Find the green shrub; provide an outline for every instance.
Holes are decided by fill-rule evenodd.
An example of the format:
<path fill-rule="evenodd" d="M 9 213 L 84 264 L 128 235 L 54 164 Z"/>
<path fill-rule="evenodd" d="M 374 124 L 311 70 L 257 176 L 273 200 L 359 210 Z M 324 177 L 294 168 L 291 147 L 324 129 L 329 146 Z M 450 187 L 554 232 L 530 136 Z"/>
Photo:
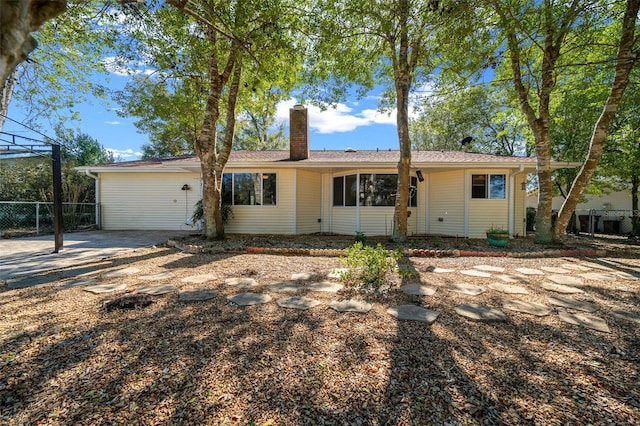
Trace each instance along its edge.
<path fill-rule="evenodd" d="M 202 219 L 204 215 L 203 204 L 202 200 L 199 200 L 195 205 L 191 220 L 194 225 L 198 223 Z M 227 204 L 223 204 L 221 212 L 222 214 L 223 224 L 227 224 L 229 220 L 234 217 L 232 206 Z"/>
<path fill-rule="evenodd" d="M 341 257 L 341 263 L 351 269 L 342 276 L 346 279 L 356 278 L 365 285 L 379 289 L 385 282 L 386 274 L 395 270 L 398 261 L 402 256 L 402 249 L 394 251 L 386 250 L 379 242 L 376 247 L 366 246 L 361 242 L 357 242 L 347 248 L 345 256 Z"/>
<path fill-rule="evenodd" d="M 355 239 L 356 242 L 359 242 L 363 244 L 366 244 L 367 240 L 367 238 L 366 234 L 360 231 L 359 230 L 356 234 Z"/>

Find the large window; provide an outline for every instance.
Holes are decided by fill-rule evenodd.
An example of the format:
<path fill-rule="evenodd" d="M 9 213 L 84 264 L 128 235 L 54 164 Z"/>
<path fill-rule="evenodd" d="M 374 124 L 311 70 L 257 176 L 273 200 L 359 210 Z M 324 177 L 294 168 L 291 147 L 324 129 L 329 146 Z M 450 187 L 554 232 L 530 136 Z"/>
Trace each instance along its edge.
<path fill-rule="evenodd" d="M 503 174 L 496 174 L 478 175 L 474 174 L 472 177 L 472 198 L 477 199 L 506 199 L 506 176 Z"/>
<path fill-rule="evenodd" d="M 359 183 L 355 175 L 342 176 L 333 178 L 333 206 L 355 206 L 359 198 L 359 206 L 394 206 L 397 188 L 397 174 L 386 174 L 364 173 L 359 175 Z M 410 190 L 409 207 L 417 207 L 417 177 L 411 177 L 410 184 Z"/>
<path fill-rule="evenodd" d="M 222 188 L 222 200 L 223 204 L 236 205 L 276 205 L 276 173 L 226 173 L 223 175 Z"/>

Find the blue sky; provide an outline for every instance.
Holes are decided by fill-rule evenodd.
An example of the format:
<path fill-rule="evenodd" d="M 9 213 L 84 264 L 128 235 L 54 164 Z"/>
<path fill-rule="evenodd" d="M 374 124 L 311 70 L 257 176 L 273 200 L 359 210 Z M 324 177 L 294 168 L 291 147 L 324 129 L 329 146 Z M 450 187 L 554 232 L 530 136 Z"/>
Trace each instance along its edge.
<path fill-rule="evenodd" d="M 389 114 L 377 112 L 378 99 L 373 92 L 369 97 L 360 100 L 352 99 L 323 111 L 317 107 L 309 105 L 310 139 L 311 150 L 334 149 L 342 150 L 349 147 L 357 149 L 398 149 L 395 109 Z M 88 102 L 76 106 L 81 122 L 67 122 L 67 127 L 77 128 L 97 139 L 103 147 L 113 152 L 115 156 L 124 161 L 140 159 L 142 145 L 149 142 L 147 135 L 139 133 L 134 124 L 136 117 L 118 117 L 116 103 L 91 98 Z M 109 88 L 116 90 L 123 88 L 129 77 L 123 70 L 113 69 L 109 81 Z M 277 122 L 284 122 L 288 129 L 289 108 L 296 104 L 294 98 L 280 104 L 277 109 Z M 3 131 L 39 138 L 39 136 L 10 121 L 6 121 Z M 11 103 L 9 110 L 8 117 L 21 122 L 25 115 L 19 104 Z M 54 131 L 43 122 L 42 133 L 54 137 Z"/>

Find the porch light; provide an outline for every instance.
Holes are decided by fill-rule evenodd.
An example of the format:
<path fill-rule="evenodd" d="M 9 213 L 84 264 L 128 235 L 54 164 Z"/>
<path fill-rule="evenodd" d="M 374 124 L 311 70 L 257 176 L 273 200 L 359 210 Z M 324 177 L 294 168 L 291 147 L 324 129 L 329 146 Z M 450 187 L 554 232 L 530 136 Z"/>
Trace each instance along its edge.
<path fill-rule="evenodd" d="M 424 177 L 422 171 L 418 169 L 417 171 L 416 169 L 416 175 L 419 181 L 422 182 L 424 181 Z"/>
<path fill-rule="evenodd" d="M 188 184 L 184 184 L 181 188 L 181 190 L 186 191 L 187 191 L 191 189 L 189 185 Z"/>

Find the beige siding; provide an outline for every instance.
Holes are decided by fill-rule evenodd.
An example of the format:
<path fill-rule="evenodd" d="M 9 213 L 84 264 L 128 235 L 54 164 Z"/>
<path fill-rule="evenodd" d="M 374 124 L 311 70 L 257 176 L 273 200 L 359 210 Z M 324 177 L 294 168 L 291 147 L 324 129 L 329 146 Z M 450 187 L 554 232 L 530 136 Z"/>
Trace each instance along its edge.
<path fill-rule="evenodd" d="M 437 235 L 460 236 L 464 236 L 464 211 L 465 207 L 464 192 L 465 184 L 464 180 L 465 176 L 464 171 L 434 172 L 430 173 L 428 179 L 429 184 L 428 189 L 429 226 L 428 233 Z"/>
<path fill-rule="evenodd" d="M 355 235 L 357 230 L 356 227 L 356 207 L 332 207 L 332 227 L 330 232 L 338 234 L 351 235 Z"/>
<path fill-rule="evenodd" d="M 427 192 L 428 174 L 425 173 L 425 182 L 418 182 L 418 197 L 417 199 L 418 205 L 417 209 L 411 209 L 415 210 L 412 217 L 414 217 L 416 222 L 416 234 L 427 234 L 427 220 L 428 222 L 427 213 L 427 199 L 428 195 Z"/>
<path fill-rule="evenodd" d="M 331 232 L 332 227 L 331 226 L 332 200 L 332 175 L 328 173 L 322 174 L 322 183 L 323 187 L 322 192 L 322 203 L 321 207 L 322 213 L 321 232 Z"/>
<path fill-rule="evenodd" d="M 267 169 L 255 170 L 229 169 L 224 172 L 245 172 L 276 173 L 277 201 L 275 206 L 233 206 L 233 217 L 226 225 L 224 230 L 228 233 L 271 234 L 295 234 L 294 214 L 295 210 L 295 170 L 271 170 Z"/>
<path fill-rule="evenodd" d="M 322 219 L 321 215 L 322 187 L 321 174 L 317 173 L 300 170 L 297 171 L 296 184 L 297 190 L 296 203 L 297 207 L 296 212 L 297 221 L 296 219 L 297 234 L 306 234 L 320 232 L 322 223 L 317 221 Z"/>
<path fill-rule="evenodd" d="M 393 227 L 394 207 L 360 207 L 360 231 L 370 236 L 378 236 L 391 235 L 393 231 Z M 417 217 L 417 208 L 410 208 L 411 214 L 408 220 L 408 235 L 412 235 L 416 233 Z"/>
<path fill-rule="evenodd" d="M 514 228 L 513 232 L 514 236 L 526 236 L 526 213 L 525 206 L 526 190 L 521 189 L 526 182 L 526 174 L 516 175 L 514 192 L 515 196 Z"/>
<path fill-rule="evenodd" d="M 103 229 L 110 230 L 187 230 L 193 228 L 186 224 L 191 218 L 194 204 L 200 199 L 199 192 L 199 175 L 194 173 L 102 173 L 100 179 L 101 225 Z M 184 184 L 188 184 L 192 190 L 182 192 L 181 188 Z"/>
<path fill-rule="evenodd" d="M 473 238 L 486 238 L 486 230 L 493 226 L 509 229 L 509 204 L 510 184 L 509 171 L 502 169 L 483 169 L 481 170 L 469 170 L 467 173 L 467 192 L 466 196 L 468 201 L 468 237 Z M 506 178 L 506 199 L 471 199 L 471 178 L 473 174 L 504 174 Z"/>

